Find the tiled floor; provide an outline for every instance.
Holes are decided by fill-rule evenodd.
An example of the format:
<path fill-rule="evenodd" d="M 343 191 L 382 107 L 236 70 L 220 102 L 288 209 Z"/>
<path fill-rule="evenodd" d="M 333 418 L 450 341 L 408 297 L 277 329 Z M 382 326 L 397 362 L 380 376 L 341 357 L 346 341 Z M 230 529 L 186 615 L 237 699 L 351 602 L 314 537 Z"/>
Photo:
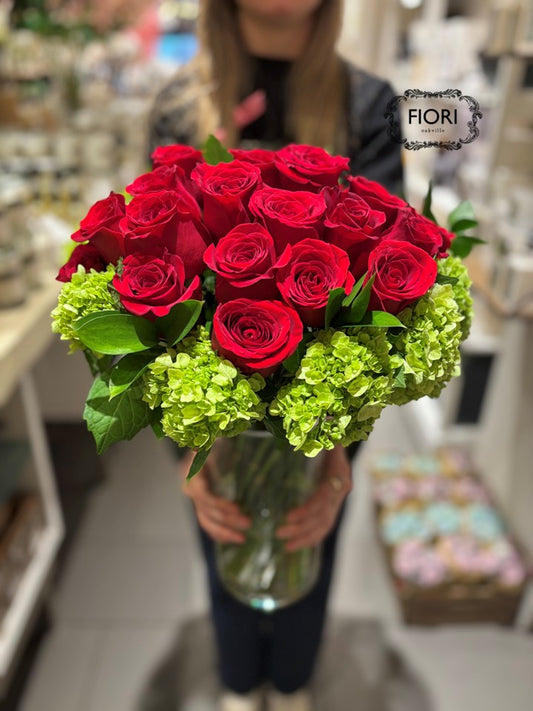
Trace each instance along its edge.
<path fill-rule="evenodd" d="M 211 711 L 217 689 L 203 569 L 190 519 L 191 512 L 179 489 L 171 449 L 145 432 L 131 443 L 118 445 L 104 457 L 109 480 L 96 490 L 53 599 L 54 628 L 45 640 L 20 711 Z M 317 711 L 529 711 L 533 706 L 533 635 L 488 627 L 429 630 L 401 626 L 374 537 L 364 462 L 372 450 L 391 447 L 409 452 L 410 440 L 399 409 L 386 411 L 357 461 L 357 481 L 343 528 L 331 603 L 331 615 L 314 683 Z"/>

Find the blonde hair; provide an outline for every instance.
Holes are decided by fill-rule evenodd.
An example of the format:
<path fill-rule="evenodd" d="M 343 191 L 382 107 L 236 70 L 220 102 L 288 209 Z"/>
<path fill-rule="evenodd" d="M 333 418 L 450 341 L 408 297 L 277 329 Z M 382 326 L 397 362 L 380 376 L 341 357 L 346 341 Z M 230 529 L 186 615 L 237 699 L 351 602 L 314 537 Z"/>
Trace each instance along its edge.
<path fill-rule="evenodd" d="M 303 53 L 292 65 L 288 80 L 286 125 L 289 134 L 296 142 L 322 146 L 328 150 L 343 153 L 346 148 L 345 103 L 346 86 L 341 60 L 335 50 L 342 23 L 343 0 L 324 0 L 315 12 L 314 27 Z M 203 141 L 207 135 L 220 127 L 225 128 L 228 145 L 236 145 L 240 137 L 233 123 L 233 110 L 245 93 L 252 90 L 252 66 L 241 39 L 235 0 L 202 0 L 198 25 L 200 48 L 195 61 L 204 90 L 199 99 L 198 129 L 197 141 Z"/>

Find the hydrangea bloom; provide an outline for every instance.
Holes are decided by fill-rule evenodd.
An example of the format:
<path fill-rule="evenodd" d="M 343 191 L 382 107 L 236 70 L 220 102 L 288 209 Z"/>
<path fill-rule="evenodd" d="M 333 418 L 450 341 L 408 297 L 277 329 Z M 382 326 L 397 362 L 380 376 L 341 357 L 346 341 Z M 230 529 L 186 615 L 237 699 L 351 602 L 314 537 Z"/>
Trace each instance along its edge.
<path fill-rule="evenodd" d="M 405 376 L 405 387 L 396 387 L 392 394 L 391 403 L 400 405 L 424 396 L 437 397 L 448 381 L 460 372 L 459 365 L 460 359 L 459 346 L 469 329 L 471 316 L 471 301 L 468 291 L 469 282 L 466 270 L 456 258 L 449 257 L 441 262 L 440 273 L 458 278 L 457 284 L 437 284 L 421 299 L 412 307 L 403 310 L 398 317 L 407 326 L 394 341 L 394 349 L 391 359 L 395 368 L 402 368 Z"/>
<path fill-rule="evenodd" d="M 453 285 L 454 298 L 464 319 L 461 323 L 462 339 L 466 339 L 469 335 L 472 318 L 472 310 L 473 302 L 470 290 L 472 283 L 468 275 L 467 269 L 461 260 L 457 257 L 451 256 L 438 262 L 438 273 L 447 276 L 452 277 L 457 279 L 457 283 Z"/>
<path fill-rule="evenodd" d="M 52 332 L 60 334 L 61 340 L 70 340 L 70 352 L 85 348 L 77 337 L 73 327 L 74 321 L 90 313 L 97 312 L 108 309 L 112 310 L 116 308 L 116 303 L 109 289 L 110 284 L 115 274 L 115 269 L 112 265 L 108 265 L 106 271 L 98 272 L 91 269 L 88 273 L 81 264 L 72 276 L 71 281 L 64 284 L 58 297 L 58 304 L 51 313 L 53 321 L 52 326 Z"/>
<path fill-rule="evenodd" d="M 302 450 L 307 456 L 313 456 L 323 449 L 332 449 L 336 443 L 348 444 L 355 440 L 367 438 L 389 397 L 393 381 L 388 353 L 390 346 L 383 331 L 360 328 L 352 328 L 346 333 L 333 329 L 321 330 L 308 346 L 297 373 L 292 381 L 280 388 L 269 409 L 269 414 L 281 417 L 287 438 L 296 450 Z"/>
<path fill-rule="evenodd" d="M 206 328 L 200 327 L 176 347 L 157 357 L 150 365 L 144 377 L 145 389 L 144 399 L 153 408 L 162 407 L 162 425 L 164 433 L 182 446 L 193 448 L 210 447 L 218 437 L 231 437 L 248 429 L 252 422 L 263 419 L 266 407 L 257 393 L 264 387 L 265 381 L 260 375 L 244 376 L 229 361 L 221 359 L 213 350 Z"/>

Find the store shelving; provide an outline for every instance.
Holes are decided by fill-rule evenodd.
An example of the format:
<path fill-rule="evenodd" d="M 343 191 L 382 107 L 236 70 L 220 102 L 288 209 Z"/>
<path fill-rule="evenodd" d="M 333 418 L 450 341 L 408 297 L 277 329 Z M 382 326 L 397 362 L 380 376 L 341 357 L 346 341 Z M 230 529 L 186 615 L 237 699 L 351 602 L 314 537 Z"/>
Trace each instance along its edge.
<path fill-rule="evenodd" d="M 33 465 L 32 469 L 31 488 L 39 497 L 44 513 L 44 525 L 35 544 L 32 558 L 26 567 L 17 585 L 15 595 L 0 625 L 0 688 L 6 685 L 16 659 L 40 604 L 54 565 L 55 558 L 64 535 L 64 526 L 56 488 L 52 465 L 36 392 L 31 372 L 32 367 L 47 346 L 51 338 L 49 313 L 56 300 L 59 285 L 50 277 L 46 286 L 31 292 L 26 302 L 19 307 L 0 311 L 0 413 L 2 418 L 3 434 L 8 437 L 24 438 L 29 445 Z"/>

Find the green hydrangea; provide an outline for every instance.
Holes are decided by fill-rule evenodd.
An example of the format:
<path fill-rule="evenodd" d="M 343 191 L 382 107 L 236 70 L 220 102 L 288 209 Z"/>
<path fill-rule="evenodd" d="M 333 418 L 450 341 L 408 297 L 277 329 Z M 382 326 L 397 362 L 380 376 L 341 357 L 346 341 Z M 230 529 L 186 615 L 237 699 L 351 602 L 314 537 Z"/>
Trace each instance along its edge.
<path fill-rule="evenodd" d="M 470 291 L 472 283 L 469 277 L 467 269 L 459 257 L 450 256 L 438 262 L 438 272 L 443 275 L 453 277 L 457 279 L 457 283 L 453 285 L 454 298 L 463 317 L 461 324 L 462 340 L 466 339 L 470 332 L 473 312 L 472 310 L 473 302 Z"/>
<path fill-rule="evenodd" d="M 218 437 L 232 437 L 249 428 L 252 422 L 263 419 L 266 407 L 257 393 L 266 385 L 264 380 L 258 373 L 248 377 L 241 374 L 235 366 L 228 361 L 222 359 L 213 351 L 208 332 L 201 326 L 174 348 L 157 357 L 144 376 L 145 391 L 143 399 L 153 408 L 162 406 L 162 425 L 164 433 L 182 446 L 193 448 L 206 448 L 211 446 Z"/>
<path fill-rule="evenodd" d="M 77 272 L 72 275 L 71 281 L 64 284 L 58 297 L 58 304 L 51 314 L 53 320 L 52 325 L 52 332 L 60 334 L 61 340 L 70 340 L 70 352 L 85 348 L 76 335 L 73 326 L 76 320 L 90 313 L 116 308 L 116 304 L 108 286 L 116 273 L 113 265 L 108 265 L 106 271 L 98 272 L 92 269 L 87 273 L 81 264 Z"/>
<path fill-rule="evenodd" d="M 406 387 L 397 387 L 392 391 L 391 402 L 400 405 L 424 396 L 437 397 L 451 378 L 459 374 L 460 355 L 459 348 L 464 332 L 468 330 L 471 317 L 470 298 L 468 291 L 468 277 L 463 274 L 464 267 L 453 257 L 449 257 L 442 268 L 442 273 L 459 278 L 457 284 L 436 284 L 417 304 L 402 311 L 397 317 L 407 326 L 394 341 L 394 349 L 391 355 L 391 360 L 394 368 L 403 370 Z"/>
<path fill-rule="evenodd" d="M 383 330 L 376 329 L 354 328 L 346 332 L 330 329 L 319 331 L 314 340 L 308 345 L 299 369 L 291 382 L 281 387 L 269 408 L 269 414 L 281 417 L 287 438 L 296 450 L 301 450 L 308 456 L 314 456 L 323 449 L 331 449 L 338 443 L 347 445 L 356 440 L 366 439 L 389 398 L 392 386 L 392 379 L 389 354 L 390 345 Z"/>

